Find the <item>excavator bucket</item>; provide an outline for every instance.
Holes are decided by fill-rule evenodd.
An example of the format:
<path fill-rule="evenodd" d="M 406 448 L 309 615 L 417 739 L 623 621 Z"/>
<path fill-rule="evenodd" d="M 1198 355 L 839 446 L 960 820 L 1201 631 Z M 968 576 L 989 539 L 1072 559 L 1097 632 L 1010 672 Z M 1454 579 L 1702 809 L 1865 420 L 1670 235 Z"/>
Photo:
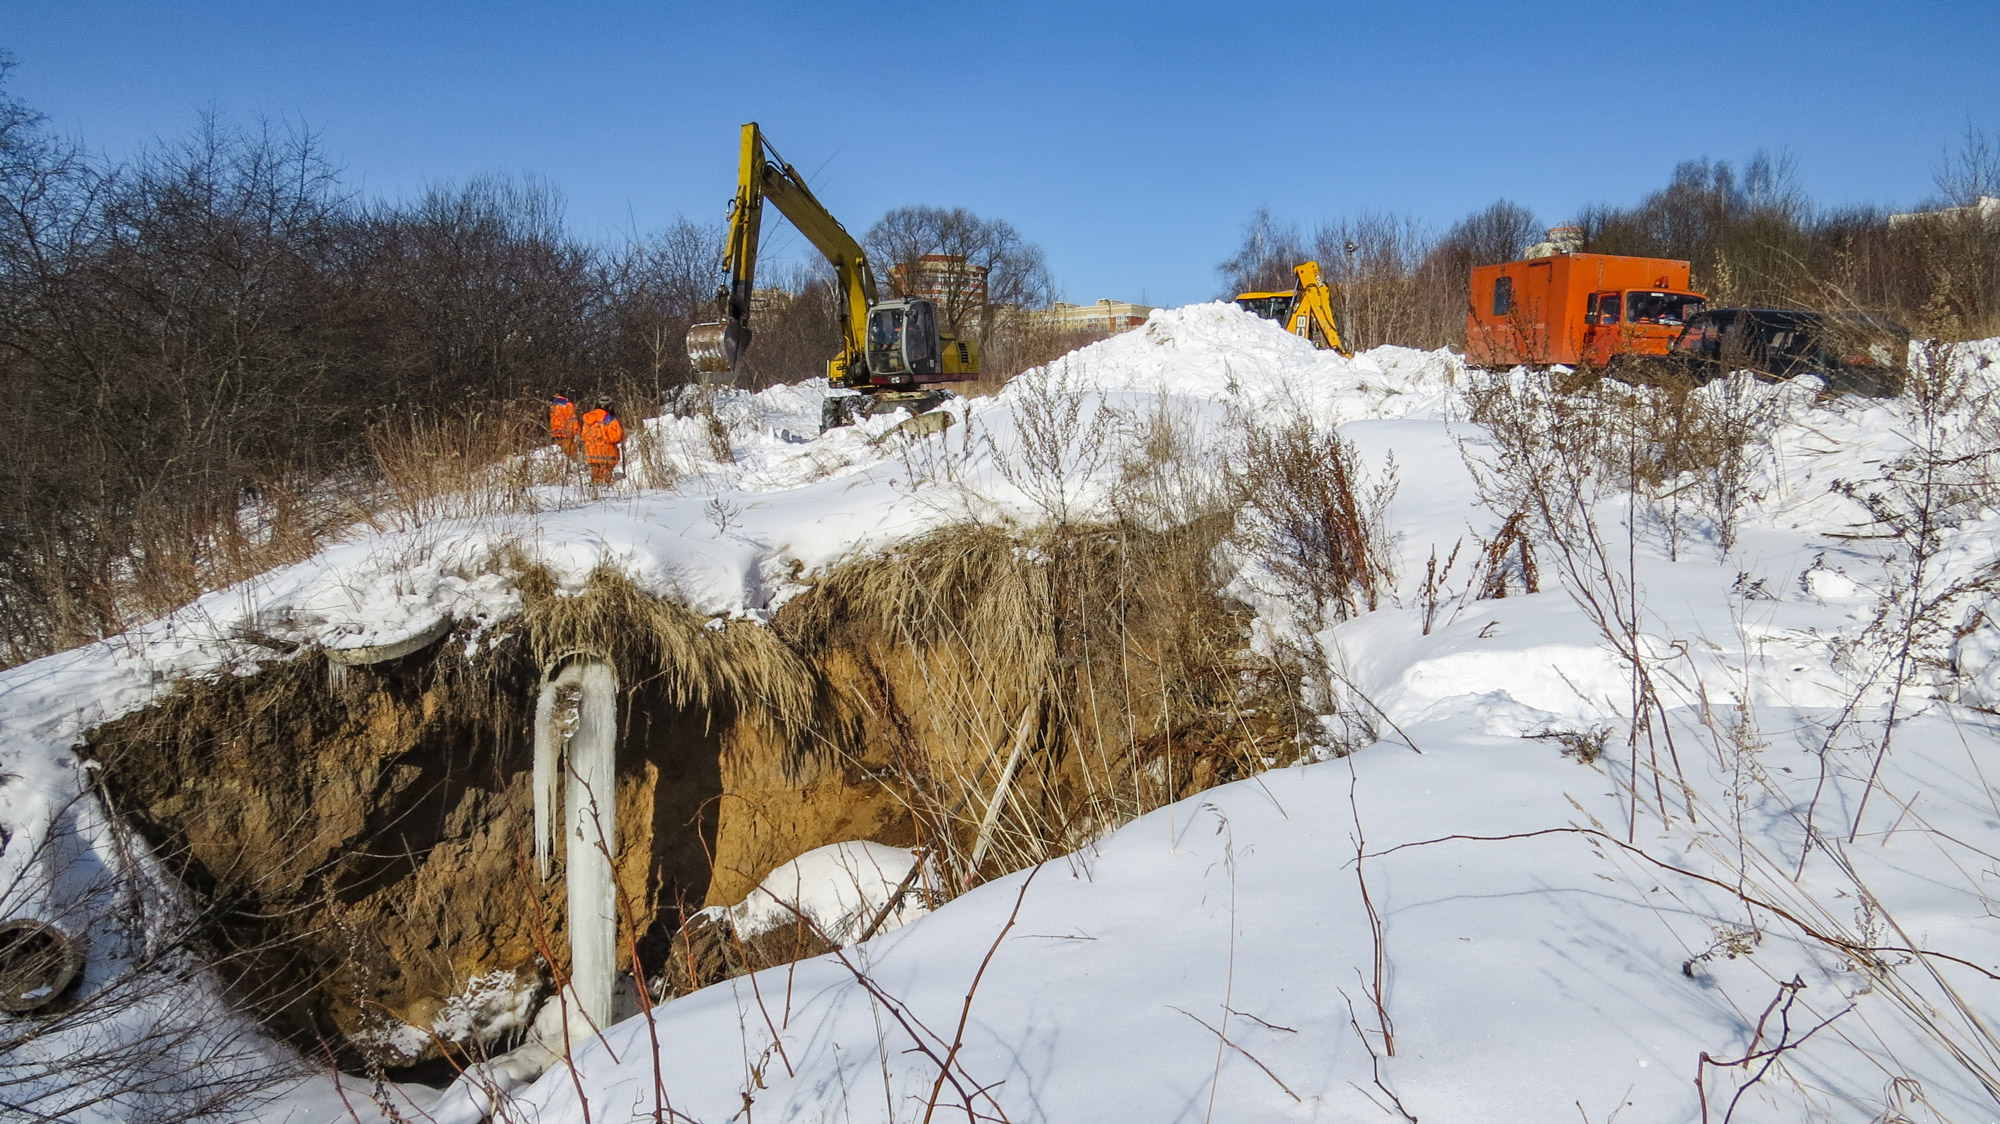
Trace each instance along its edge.
<path fill-rule="evenodd" d="M 748 347 L 752 332 L 747 326 L 723 321 L 694 324 L 689 330 L 686 341 L 687 353 L 695 371 L 701 373 L 726 373 L 734 370 Z"/>
<path fill-rule="evenodd" d="M 725 354 L 724 342 L 727 325 L 722 322 L 697 323 L 689 329 L 686 340 L 687 354 L 694 370 L 700 373 L 725 373 L 731 368 Z"/>

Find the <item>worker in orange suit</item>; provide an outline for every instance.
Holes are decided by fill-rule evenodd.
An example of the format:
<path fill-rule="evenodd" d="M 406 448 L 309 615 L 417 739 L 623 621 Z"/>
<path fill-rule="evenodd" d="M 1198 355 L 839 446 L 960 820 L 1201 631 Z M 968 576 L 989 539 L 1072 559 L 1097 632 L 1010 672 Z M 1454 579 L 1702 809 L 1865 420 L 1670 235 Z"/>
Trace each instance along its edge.
<path fill-rule="evenodd" d="M 580 430 L 581 441 L 585 459 L 590 466 L 592 482 L 599 485 L 611 483 L 613 470 L 620 461 L 619 445 L 626 439 L 622 424 L 611 410 L 609 397 L 598 397 L 597 408 L 582 416 Z"/>
<path fill-rule="evenodd" d="M 574 458 L 577 452 L 577 440 L 580 432 L 576 404 L 570 399 L 560 393 L 553 395 L 549 410 L 549 428 L 552 441 L 559 446 L 567 457 Z"/>

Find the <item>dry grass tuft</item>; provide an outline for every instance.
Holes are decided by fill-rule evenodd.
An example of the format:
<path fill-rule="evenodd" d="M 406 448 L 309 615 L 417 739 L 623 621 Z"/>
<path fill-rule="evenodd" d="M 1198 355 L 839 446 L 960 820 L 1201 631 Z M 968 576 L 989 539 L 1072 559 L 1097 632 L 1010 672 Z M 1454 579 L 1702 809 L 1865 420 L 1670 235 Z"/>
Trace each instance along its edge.
<path fill-rule="evenodd" d="M 829 689 L 853 709 L 864 735 L 893 743 L 895 770 L 926 841 L 942 850 L 961 883 L 1039 861 L 1192 791 L 1254 771 L 1294 751 L 1298 725 L 1285 670 L 1247 653 L 1246 613 L 1220 598 L 1211 558 L 1230 521 L 1219 515 L 1159 530 L 1118 523 L 1052 524 L 1032 529 L 976 524 L 944 528 L 835 570 L 781 614 L 780 628 L 827 671 Z"/>
<path fill-rule="evenodd" d="M 507 411 L 452 418 L 416 415 L 375 426 L 367 435 L 372 474 L 377 482 L 353 502 L 352 519 L 375 529 L 408 529 L 446 518 L 471 518 L 536 510 L 534 488 L 577 482 L 579 469 L 549 448 L 545 425 L 539 416 L 525 411 Z"/>
<path fill-rule="evenodd" d="M 701 713 L 743 716 L 763 723 L 795 747 L 811 744 L 823 710 L 815 670 L 772 630 L 748 621 L 707 618 L 676 602 L 648 595 L 623 575 L 604 567 L 591 574 L 580 592 L 564 591 L 545 570 L 526 568 L 519 581 L 525 604 L 523 620 L 534 656 L 541 664 L 572 650 L 599 652 L 611 657 L 628 688 L 642 684 L 660 688 L 675 706 Z"/>
<path fill-rule="evenodd" d="M 1734 546 L 1739 513 L 1753 497 L 1750 482 L 1758 447 L 1768 432 L 1774 400 L 1754 379 L 1734 378 L 1699 387 L 1682 375 L 1658 371 L 1642 386 L 1582 373 L 1557 371 L 1475 372 L 1467 391 L 1472 420 L 1485 427 L 1493 446 L 1493 479 L 1519 482 L 1493 495 L 1497 510 L 1535 513 L 1536 493 L 1559 480 L 1584 484 L 1606 496 L 1631 493 L 1657 531 L 1669 557 L 1675 559 L 1691 537 L 1708 537 L 1724 554 Z"/>

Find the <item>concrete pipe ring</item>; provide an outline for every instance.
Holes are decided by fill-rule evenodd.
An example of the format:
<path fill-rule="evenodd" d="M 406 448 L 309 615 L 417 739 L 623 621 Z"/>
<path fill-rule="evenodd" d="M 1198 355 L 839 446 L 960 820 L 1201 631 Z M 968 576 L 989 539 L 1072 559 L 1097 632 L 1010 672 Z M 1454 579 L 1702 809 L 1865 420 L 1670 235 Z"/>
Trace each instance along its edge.
<path fill-rule="evenodd" d="M 33 1012 L 55 1001 L 74 983 L 82 971 L 84 959 L 79 942 L 56 927 L 40 921 L 27 919 L 0 920 L 0 1013 L 21 1014 Z"/>
<path fill-rule="evenodd" d="M 367 666 L 407 656 L 440 640 L 450 631 L 454 623 L 453 618 L 445 617 L 402 639 L 382 644 L 343 648 L 325 648 L 324 653 L 330 664 L 337 666 Z"/>

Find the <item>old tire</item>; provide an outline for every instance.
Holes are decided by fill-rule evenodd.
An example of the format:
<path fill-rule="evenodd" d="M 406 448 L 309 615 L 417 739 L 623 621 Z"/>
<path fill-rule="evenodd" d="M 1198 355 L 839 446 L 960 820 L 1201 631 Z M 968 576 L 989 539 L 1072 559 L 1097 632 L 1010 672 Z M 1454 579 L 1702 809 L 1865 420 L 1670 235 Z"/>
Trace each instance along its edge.
<path fill-rule="evenodd" d="M 33 1012 L 57 1000 L 73 985 L 82 972 L 84 959 L 80 943 L 52 925 L 31 919 L 0 920 L 0 1013 L 21 1014 Z"/>

